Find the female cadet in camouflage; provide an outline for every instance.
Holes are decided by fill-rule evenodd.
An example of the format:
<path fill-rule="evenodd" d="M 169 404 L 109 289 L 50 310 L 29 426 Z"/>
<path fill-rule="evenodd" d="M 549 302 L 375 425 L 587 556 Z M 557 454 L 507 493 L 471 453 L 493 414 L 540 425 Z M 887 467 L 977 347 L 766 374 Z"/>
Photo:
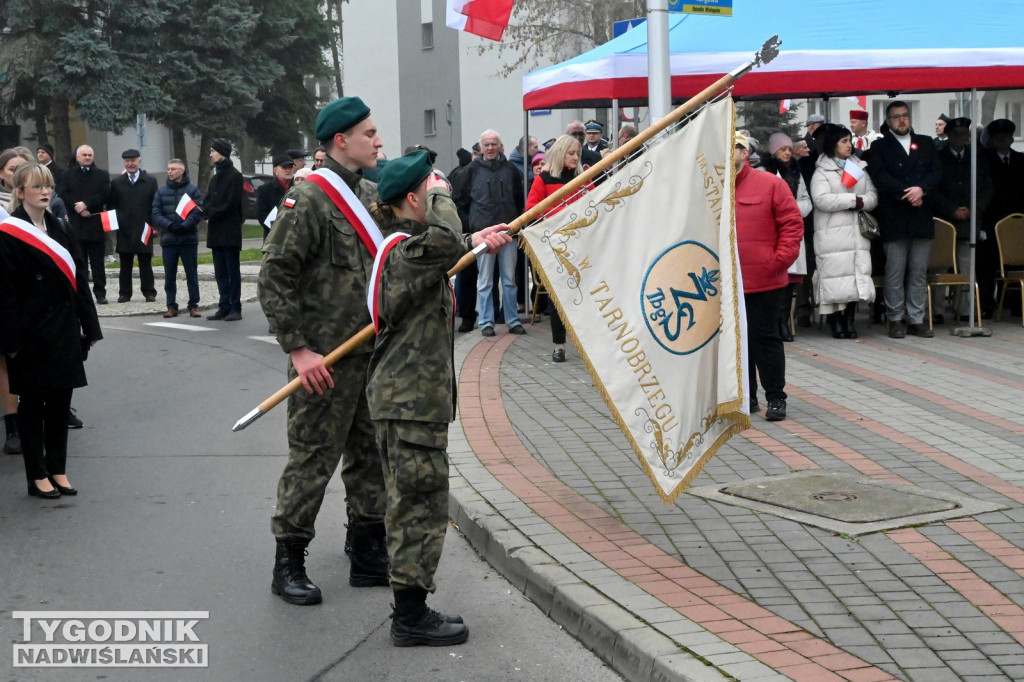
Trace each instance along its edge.
<path fill-rule="evenodd" d="M 459 616 L 439 614 L 426 606 L 426 593 L 435 591 L 434 576 L 441 553 L 448 516 L 448 425 L 455 417 L 454 323 L 454 296 L 446 273 L 468 249 L 461 233 L 461 223 L 445 182 L 433 175 L 428 153 L 421 150 L 391 161 L 381 171 L 378 189 L 381 199 L 373 214 L 385 234 L 406 233 L 381 247 L 375 265 L 376 281 L 369 293 L 377 299 L 372 313 L 378 332 L 367 381 L 367 399 L 384 465 L 387 493 L 386 530 L 390 562 L 389 577 L 395 601 L 390 635 L 395 646 L 462 644 L 468 639 L 468 630 Z M 492 253 L 511 241 L 504 224 L 483 229 L 467 238 L 471 245 L 485 244 Z"/>

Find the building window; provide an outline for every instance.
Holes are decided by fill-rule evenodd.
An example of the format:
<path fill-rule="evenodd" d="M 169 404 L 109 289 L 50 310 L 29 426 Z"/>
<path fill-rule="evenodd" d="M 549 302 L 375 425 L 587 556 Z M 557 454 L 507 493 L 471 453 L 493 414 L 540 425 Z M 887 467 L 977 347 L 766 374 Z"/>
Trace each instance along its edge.
<path fill-rule="evenodd" d="M 423 23 L 421 26 L 422 48 L 425 50 L 433 48 L 434 39 L 433 32 L 433 23 Z"/>
<path fill-rule="evenodd" d="M 436 136 L 436 110 L 432 109 L 424 110 L 424 135 L 429 137 L 430 136 Z"/>

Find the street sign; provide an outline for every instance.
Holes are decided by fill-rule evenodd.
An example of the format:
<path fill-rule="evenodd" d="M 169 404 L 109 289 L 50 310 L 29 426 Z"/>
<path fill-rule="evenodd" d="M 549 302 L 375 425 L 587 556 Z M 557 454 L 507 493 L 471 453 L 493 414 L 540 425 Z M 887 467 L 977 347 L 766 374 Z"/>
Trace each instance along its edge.
<path fill-rule="evenodd" d="M 616 38 L 631 30 L 646 21 L 644 17 L 635 19 L 613 22 L 613 38 Z"/>
<path fill-rule="evenodd" d="M 669 0 L 669 12 L 701 14 L 705 15 L 720 16 L 732 16 L 732 12 L 733 0 Z"/>

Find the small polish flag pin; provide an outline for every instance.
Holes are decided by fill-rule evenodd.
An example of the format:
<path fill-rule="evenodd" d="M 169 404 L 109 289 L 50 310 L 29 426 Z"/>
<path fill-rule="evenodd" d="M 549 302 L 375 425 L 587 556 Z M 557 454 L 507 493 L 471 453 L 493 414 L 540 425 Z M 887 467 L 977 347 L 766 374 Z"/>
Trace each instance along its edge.
<path fill-rule="evenodd" d="M 143 231 L 141 237 L 141 242 L 145 245 L 149 245 L 153 232 L 152 226 L 148 223 L 145 223 Z"/>
<path fill-rule="evenodd" d="M 100 213 L 100 215 L 104 232 L 108 232 L 117 231 L 119 228 L 116 211 L 105 211 Z"/>
<path fill-rule="evenodd" d="M 849 161 L 845 164 L 841 180 L 842 184 L 848 188 L 852 188 L 865 176 L 865 171 L 854 163 Z"/>
<path fill-rule="evenodd" d="M 188 194 L 184 194 L 178 204 L 175 210 L 178 215 L 184 220 L 192 211 L 197 208 L 196 204 Z"/>
<path fill-rule="evenodd" d="M 283 205 L 288 208 L 293 208 L 296 204 L 296 200 L 293 198 L 288 197 L 290 198 L 286 198 L 283 202 Z"/>

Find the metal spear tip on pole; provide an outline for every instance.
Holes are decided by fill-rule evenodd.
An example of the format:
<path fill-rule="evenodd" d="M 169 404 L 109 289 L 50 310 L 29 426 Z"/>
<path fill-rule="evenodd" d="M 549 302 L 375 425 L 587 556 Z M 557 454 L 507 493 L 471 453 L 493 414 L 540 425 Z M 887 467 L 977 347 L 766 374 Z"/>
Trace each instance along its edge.
<path fill-rule="evenodd" d="M 232 428 L 233 432 L 241 431 L 264 415 L 258 406 L 248 413 L 236 422 Z"/>

